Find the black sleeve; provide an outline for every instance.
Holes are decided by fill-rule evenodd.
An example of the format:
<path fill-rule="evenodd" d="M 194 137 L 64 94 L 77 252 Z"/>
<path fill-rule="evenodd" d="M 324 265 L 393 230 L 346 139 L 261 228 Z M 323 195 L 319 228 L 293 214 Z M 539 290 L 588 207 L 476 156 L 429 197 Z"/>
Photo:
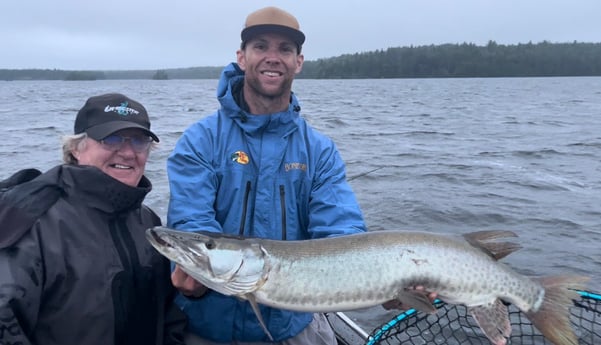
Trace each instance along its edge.
<path fill-rule="evenodd" d="M 31 230 L 16 243 L 10 247 L 0 249 L 0 344 L 15 344 L 30 345 L 32 341 L 27 337 L 35 327 L 35 323 L 38 317 L 42 287 L 43 268 L 40 252 L 34 235 L 35 231 Z"/>
<path fill-rule="evenodd" d="M 184 345 L 184 331 L 187 324 L 187 318 L 185 314 L 181 310 L 174 302 L 174 298 L 170 298 L 167 302 L 166 309 L 164 327 L 164 345 Z"/>

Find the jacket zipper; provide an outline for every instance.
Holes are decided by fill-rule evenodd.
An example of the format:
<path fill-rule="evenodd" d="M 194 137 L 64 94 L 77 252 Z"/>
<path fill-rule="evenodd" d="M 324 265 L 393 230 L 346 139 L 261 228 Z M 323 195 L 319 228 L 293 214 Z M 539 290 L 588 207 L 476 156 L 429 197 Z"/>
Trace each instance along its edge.
<path fill-rule="evenodd" d="M 242 212 L 240 226 L 239 230 L 239 234 L 241 237 L 244 233 L 245 223 L 248 204 L 248 200 L 251 188 L 251 182 L 247 180 L 245 191 L 244 199 L 244 203 L 242 206 Z"/>
<path fill-rule="evenodd" d="M 125 271 L 135 273 L 140 265 L 135 244 L 127 227 L 124 219 L 119 218 L 110 223 L 110 231 L 116 248 Z"/>
<path fill-rule="evenodd" d="M 286 228 L 286 211 L 285 192 L 284 185 L 280 185 L 279 187 L 280 191 L 280 204 L 281 208 L 282 236 L 282 240 L 286 240 L 287 229 Z"/>
<path fill-rule="evenodd" d="M 138 258 L 135 246 L 125 223 L 125 219 L 118 217 L 113 219 L 109 223 L 109 231 L 123 269 L 121 273 L 126 276 L 130 276 L 133 284 L 135 284 L 136 277 L 139 264 Z M 113 306 L 116 312 L 114 321 L 115 333 L 115 344 L 119 343 L 118 339 L 123 339 L 127 338 L 127 333 L 128 323 L 133 322 L 127 314 L 129 313 L 128 303 L 132 303 L 127 298 L 121 294 L 122 286 L 114 283 L 126 284 L 126 281 L 121 280 L 113 280 L 111 284 L 112 286 L 111 291 L 113 302 Z"/>

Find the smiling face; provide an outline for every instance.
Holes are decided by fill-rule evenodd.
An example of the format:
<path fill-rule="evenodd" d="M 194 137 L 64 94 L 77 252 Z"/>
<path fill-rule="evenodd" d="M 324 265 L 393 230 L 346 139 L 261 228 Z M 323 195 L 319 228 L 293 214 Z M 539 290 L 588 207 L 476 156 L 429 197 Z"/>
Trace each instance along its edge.
<path fill-rule="evenodd" d="M 113 151 L 108 148 L 100 142 L 88 137 L 84 145 L 72 152 L 73 156 L 77 159 L 79 165 L 88 165 L 97 167 L 105 173 L 123 183 L 133 187 L 137 186 L 143 176 L 150 148 L 139 153 L 133 149 L 130 141 L 126 141 L 119 150 Z M 147 136 L 142 130 L 136 129 L 126 129 L 113 133 L 124 137 Z"/>
<path fill-rule="evenodd" d="M 245 72 L 244 93 L 245 100 L 254 114 L 267 114 L 286 110 L 290 101 L 290 94 L 294 76 L 301 71 L 304 59 L 303 55 L 298 53 L 296 44 L 285 36 L 272 33 L 256 36 L 248 41 L 243 49 L 237 51 L 237 61 L 239 66 Z"/>

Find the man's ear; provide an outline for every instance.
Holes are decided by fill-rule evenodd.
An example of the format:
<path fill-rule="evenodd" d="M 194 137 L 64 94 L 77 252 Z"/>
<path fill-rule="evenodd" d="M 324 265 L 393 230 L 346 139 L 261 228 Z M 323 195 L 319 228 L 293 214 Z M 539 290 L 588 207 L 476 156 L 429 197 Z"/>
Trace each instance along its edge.
<path fill-rule="evenodd" d="M 237 58 L 237 63 L 241 70 L 245 71 L 245 55 L 244 51 L 240 49 L 241 50 L 237 50 L 236 54 Z"/>
<path fill-rule="evenodd" d="M 298 54 L 297 59 L 297 66 L 295 72 L 296 75 L 302 71 L 302 67 L 304 62 L 304 55 L 302 54 Z"/>
<path fill-rule="evenodd" d="M 70 152 L 73 157 L 79 161 L 79 158 L 80 154 L 79 150 L 75 149 L 72 149 L 74 150 L 70 150 L 72 151 Z"/>

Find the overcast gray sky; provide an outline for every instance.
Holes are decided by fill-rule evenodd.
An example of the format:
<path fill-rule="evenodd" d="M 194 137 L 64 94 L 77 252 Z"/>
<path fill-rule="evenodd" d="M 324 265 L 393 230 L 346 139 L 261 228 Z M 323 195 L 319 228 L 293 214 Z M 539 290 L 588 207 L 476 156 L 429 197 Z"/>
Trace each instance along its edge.
<path fill-rule="evenodd" d="M 37 68 L 91 70 L 154 69 L 204 66 L 223 66 L 235 59 L 235 53 L 240 41 L 240 31 L 248 13 L 271 4 L 280 7 L 296 16 L 307 38 L 303 51 L 307 60 L 402 46 L 468 42 L 483 45 L 492 39 L 500 44 L 537 43 L 546 40 L 552 42 L 601 42 L 601 0 L 373 0 L 369 1 L 349 0 L 295 0 L 268 1 L 256 0 L 0 0 L 0 69 Z"/>

